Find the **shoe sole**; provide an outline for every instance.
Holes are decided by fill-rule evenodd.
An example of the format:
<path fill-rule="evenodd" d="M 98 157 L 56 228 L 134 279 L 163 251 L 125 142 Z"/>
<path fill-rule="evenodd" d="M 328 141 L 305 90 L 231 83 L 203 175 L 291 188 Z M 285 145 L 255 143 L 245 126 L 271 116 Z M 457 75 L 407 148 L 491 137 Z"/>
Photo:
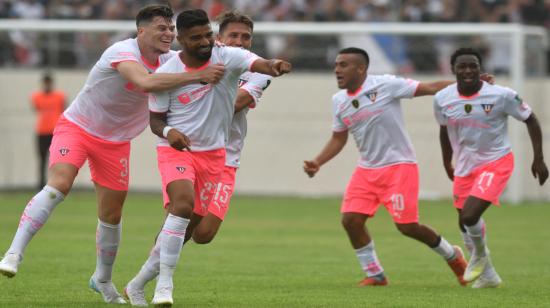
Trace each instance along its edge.
<path fill-rule="evenodd" d="M 11 271 L 4 269 L 0 269 L 0 274 L 3 274 L 1 275 L 8 277 L 6 278 L 11 278 L 15 276 L 16 274 L 16 272 Z"/>
<path fill-rule="evenodd" d="M 167 308 L 172 307 L 173 303 L 171 302 L 162 302 L 160 303 L 150 303 L 155 306 L 153 307 L 163 308 Z"/>

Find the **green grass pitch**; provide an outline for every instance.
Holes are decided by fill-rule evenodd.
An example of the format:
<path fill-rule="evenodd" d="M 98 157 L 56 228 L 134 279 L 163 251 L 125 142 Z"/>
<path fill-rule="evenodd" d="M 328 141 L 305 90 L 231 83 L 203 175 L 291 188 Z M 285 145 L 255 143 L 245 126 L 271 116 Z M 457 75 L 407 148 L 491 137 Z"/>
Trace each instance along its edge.
<path fill-rule="evenodd" d="M 339 199 L 235 197 L 228 215 L 215 241 L 208 245 L 189 244 L 184 247 L 175 276 L 174 307 L 550 307 L 550 204 L 527 204 L 517 207 L 505 205 L 501 208 L 492 208 L 484 215 L 488 225 L 488 239 L 494 263 L 504 282 L 502 288 L 478 290 L 460 287 L 445 262 L 428 248 L 399 234 L 383 208 L 368 224 L 390 283 L 388 287 L 364 288 L 354 287 L 363 275 L 339 221 Z M 97 221 L 94 193 L 72 193 L 56 210 L 48 223 L 31 242 L 17 276 L 11 279 L 0 277 L 0 307 L 99 307 L 104 306 L 99 295 L 88 291 L 87 282 L 95 267 L 95 230 Z M 162 219 L 160 195 L 130 193 L 125 206 L 122 241 L 112 278 L 119 290 L 132 278 L 146 258 Z M 420 211 L 421 222 L 431 225 L 454 244 L 461 240 L 456 224 L 456 213 L 449 202 L 421 202 Z M 17 226 L 20 214 L 32 193 L 0 193 L 0 254 L 7 249 Z M 152 296 L 154 283 L 145 290 L 149 301 Z"/>

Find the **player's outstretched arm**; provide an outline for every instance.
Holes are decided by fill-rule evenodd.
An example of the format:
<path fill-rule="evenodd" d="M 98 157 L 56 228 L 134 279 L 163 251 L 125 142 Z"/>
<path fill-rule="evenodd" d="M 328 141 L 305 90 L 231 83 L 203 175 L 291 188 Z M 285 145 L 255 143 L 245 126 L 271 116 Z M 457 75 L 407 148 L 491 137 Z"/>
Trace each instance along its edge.
<path fill-rule="evenodd" d="M 260 73 L 277 77 L 290 72 L 292 70 L 292 66 L 289 62 L 282 60 L 278 59 L 274 59 L 268 60 L 260 58 L 253 62 L 251 67 L 251 71 L 254 72 Z"/>
<path fill-rule="evenodd" d="M 191 72 L 179 73 L 159 73 L 151 74 L 139 63 L 131 61 L 126 61 L 118 64 L 117 67 L 118 72 L 127 80 L 146 92 L 158 92 L 172 89 L 177 87 L 199 82 L 212 83 L 216 83 L 223 77 L 225 70 L 224 66 L 220 64 L 214 64 L 209 66 L 203 70 Z"/>
<path fill-rule="evenodd" d="M 441 90 L 457 81 L 445 80 L 440 81 L 430 82 L 420 82 L 414 96 L 417 97 L 419 96 L 434 95 Z M 495 79 L 493 75 L 486 73 L 480 74 L 480 79 L 489 83 L 494 84 Z"/>
<path fill-rule="evenodd" d="M 309 177 L 313 177 L 320 169 L 321 166 L 330 160 L 338 154 L 344 147 L 347 141 L 348 137 L 348 130 L 340 132 L 333 132 L 332 136 L 319 154 L 312 160 L 305 160 L 303 166 L 304 172 L 308 174 Z"/>
<path fill-rule="evenodd" d="M 450 141 L 448 137 L 447 127 L 442 125 L 440 127 L 439 137 L 442 154 L 444 168 L 449 179 L 452 181 L 454 180 L 454 168 L 452 164 L 452 160 L 453 152 L 452 147 Z"/>
<path fill-rule="evenodd" d="M 167 113 L 160 113 L 150 111 L 150 123 L 151 131 L 156 135 L 163 138 L 166 138 L 171 147 L 177 150 L 182 151 L 186 149 L 190 151 L 190 147 L 191 143 L 189 138 L 174 128 L 167 126 L 166 117 L 167 119 Z"/>
<path fill-rule="evenodd" d="M 430 95 L 434 95 L 439 91 L 443 89 L 449 85 L 455 82 L 455 81 L 446 80 L 446 81 L 424 82 L 420 82 L 414 95 L 416 97 Z"/>
<path fill-rule="evenodd" d="M 538 179 L 540 185 L 542 186 L 545 182 L 549 176 L 549 172 L 547 167 L 544 161 L 543 152 L 542 135 L 542 131 L 538 119 L 533 112 L 525 121 L 532 144 L 534 157 L 531 169 L 533 176 Z"/>

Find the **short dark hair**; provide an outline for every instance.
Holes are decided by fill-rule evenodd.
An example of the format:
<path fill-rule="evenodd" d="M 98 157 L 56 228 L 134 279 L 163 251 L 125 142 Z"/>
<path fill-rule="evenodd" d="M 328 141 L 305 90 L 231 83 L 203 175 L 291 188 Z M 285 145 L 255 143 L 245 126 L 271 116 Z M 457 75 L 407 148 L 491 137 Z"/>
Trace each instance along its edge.
<path fill-rule="evenodd" d="M 370 61 L 368 53 L 364 50 L 360 48 L 354 47 L 347 47 L 349 48 L 345 48 L 339 51 L 339 54 L 357 54 L 363 56 L 364 59 L 368 68 Z"/>
<path fill-rule="evenodd" d="M 155 17 L 160 16 L 166 19 L 172 19 L 174 14 L 171 8 L 165 5 L 151 4 L 153 5 L 148 5 L 140 9 L 140 10 L 136 16 L 136 26 L 138 27 L 145 23 L 151 22 Z"/>
<path fill-rule="evenodd" d="M 45 72 L 42 76 L 42 81 L 45 82 L 53 82 L 53 78 L 51 73 L 49 72 Z"/>
<path fill-rule="evenodd" d="M 464 55 L 472 55 L 476 57 L 478 60 L 481 67 L 482 63 L 482 60 L 480 52 L 475 49 L 471 48 L 458 48 L 451 56 L 451 67 L 455 67 L 454 66 L 458 57 Z"/>
<path fill-rule="evenodd" d="M 222 33 L 225 29 L 229 23 L 240 23 L 244 24 L 249 27 L 252 32 L 254 24 L 251 18 L 247 15 L 243 14 L 236 10 L 231 10 L 233 11 L 228 11 L 224 12 L 219 15 L 218 15 L 216 19 L 219 25 L 219 33 Z"/>
<path fill-rule="evenodd" d="M 200 9 L 193 9 L 189 10 L 186 10 L 180 13 L 177 17 L 176 23 L 176 27 L 178 31 L 191 28 L 195 26 L 201 26 L 206 25 L 210 23 L 210 21 L 207 14 L 204 10 Z"/>

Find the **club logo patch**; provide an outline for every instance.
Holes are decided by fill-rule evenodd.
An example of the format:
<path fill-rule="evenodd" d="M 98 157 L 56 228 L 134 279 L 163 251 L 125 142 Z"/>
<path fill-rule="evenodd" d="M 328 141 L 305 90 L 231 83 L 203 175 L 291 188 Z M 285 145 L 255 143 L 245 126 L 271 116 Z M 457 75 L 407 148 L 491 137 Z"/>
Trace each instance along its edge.
<path fill-rule="evenodd" d="M 486 114 L 489 114 L 491 111 L 494 105 L 495 104 L 481 104 L 482 107 Z"/>
<path fill-rule="evenodd" d="M 356 99 L 355 98 L 352 102 L 352 106 L 357 109 L 359 106 L 359 101 Z"/>
<path fill-rule="evenodd" d="M 186 168 L 181 166 L 177 166 L 176 168 L 180 173 L 184 173 L 186 169 Z"/>
<path fill-rule="evenodd" d="M 60 148 L 59 151 L 62 156 L 65 156 L 71 151 L 67 148 Z"/>
<path fill-rule="evenodd" d="M 365 95 L 370 101 L 374 103 L 377 97 L 377 91 L 370 91 L 366 93 L 365 94 Z"/>
<path fill-rule="evenodd" d="M 470 104 L 466 104 L 464 107 L 465 112 L 468 114 L 472 111 L 472 105 Z"/>

